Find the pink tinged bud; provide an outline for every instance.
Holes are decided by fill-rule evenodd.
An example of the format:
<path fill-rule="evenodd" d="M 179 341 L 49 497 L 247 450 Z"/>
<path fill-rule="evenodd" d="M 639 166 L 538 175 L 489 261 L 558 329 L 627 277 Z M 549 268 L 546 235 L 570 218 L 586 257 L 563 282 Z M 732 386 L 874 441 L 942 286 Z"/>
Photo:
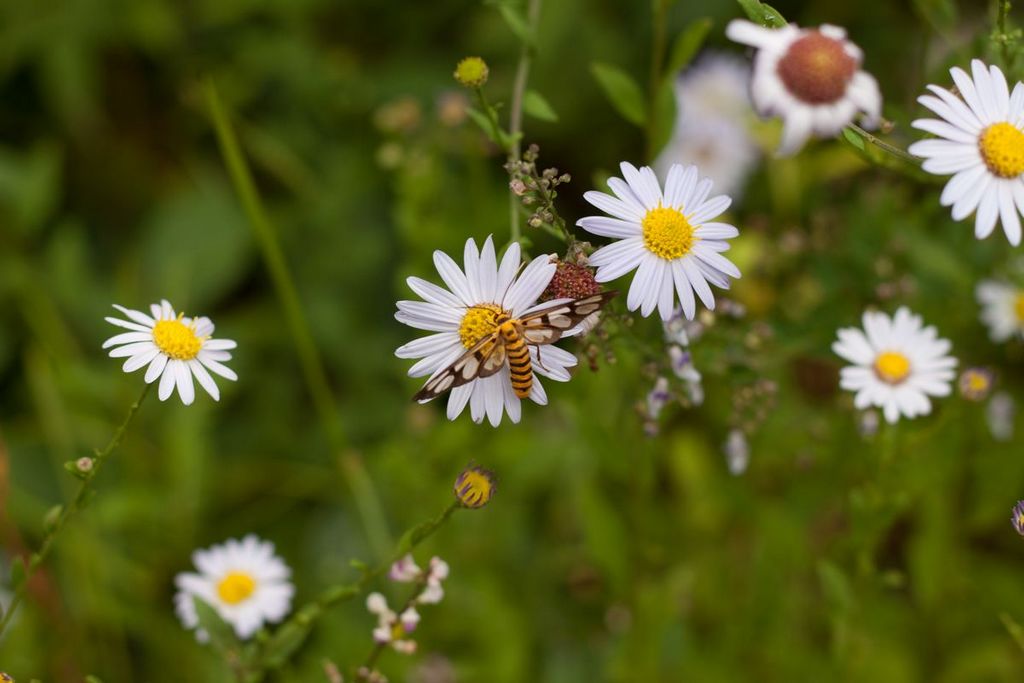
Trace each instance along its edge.
<path fill-rule="evenodd" d="M 367 608 L 371 613 L 380 615 L 389 612 L 389 610 L 386 599 L 380 592 L 375 592 L 368 595 L 366 601 Z"/>
<path fill-rule="evenodd" d="M 418 604 L 438 604 L 443 598 L 444 592 L 439 582 L 430 582 L 417 599 Z"/>
<path fill-rule="evenodd" d="M 417 643 L 412 640 L 397 640 L 392 643 L 393 648 L 400 653 L 409 655 L 414 654 L 417 648 Z"/>
<path fill-rule="evenodd" d="M 449 574 L 449 566 L 445 561 L 435 555 L 430 561 L 430 577 L 439 581 L 447 579 Z"/>
<path fill-rule="evenodd" d="M 387 626 L 379 626 L 372 631 L 373 638 L 376 643 L 382 644 L 391 642 L 392 629 Z"/>
<path fill-rule="evenodd" d="M 414 607 L 410 607 L 403 612 L 400 617 L 402 628 L 407 632 L 411 632 L 415 630 L 420 620 L 420 616 Z"/>
<path fill-rule="evenodd" d="M 389 573 L 389 578 L 394 581 L 399 582 L 411 582 L 417 579 L 421 573 L 421 569 L 416 564 L 411 554 L 407 554 L 392 564 Z"/>

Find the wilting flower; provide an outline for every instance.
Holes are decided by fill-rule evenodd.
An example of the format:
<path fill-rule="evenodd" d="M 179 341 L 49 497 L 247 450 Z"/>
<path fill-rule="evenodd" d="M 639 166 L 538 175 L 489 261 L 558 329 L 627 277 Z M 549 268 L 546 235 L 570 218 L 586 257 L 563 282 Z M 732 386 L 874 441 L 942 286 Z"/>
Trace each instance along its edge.
<path fill-rule="evenodd" d="M 475 509 L 485 506 L 492 498 L 496 490 L 496 479 L 493 473 L 481 467 L 473 465 L 463 470 L 456 479 L 453 488 L 455 497 L 463 507 Z"/>
<path fill-rule="evenodd" d="M 210 338 L 214 330 L 214 324 L 206 317 L 192 318 L 176 313 L 168 301 L 164 300 L 150 307 L 151 315 L 114 305 L 129 321 L 107 316 L 106 321 L 130 331 L 115 335 L 104 342 L 102 348 L 116 347 L 109 352 L 110 357 L 128 357 L 123 366 L 124 372 L 133 372 L 148 365 L 144 378 L 146 383 L 151 383 L 160 378 L 158 394 L 161 401 L 166 400 L 176 388 L 184 405 L 192 404 L 194 396 L 193 376 L 214 400 L 219 400 L 219 390 L 209 371 L 233 381 L 237 379 L 237 375 L 221 363 L 231 359 L 230 350 L 237 346 L 233 340 Z"/>
<path fill-rule="evenodd" d="M 989 368 L 975 367 L 964 369 L 958 380 L 958 387 L 962 396 L 967 399 L 973 401 L 981 401 L 988 397 L 994 384 L 995 377 L 993 372 Z"/>
<path fill-rule="evenodd" d="M 601 290 L 601 285 L 597 282 L 593 269 L 581 264 L 558 260 L 556 264 L 556 271 L 547 287 L 540 297 L 540 301 L 549 301 L 557 299 L 579 299 L 598 294 Z M 571 334 L 587 335 L 600 322 L 601 311 L 595 311 L 578 324 Z"/>
<path fill-rule="evenodd" d="M 274 545 L 251 534 L 240 541 L 232 539 L 204 550 L 196 550 L 193 554 L 193 562 L 199 573 L 185 572 L 177 575 L 175 581 L 178 591 L 175 597 L 176 612 L 186 628 L 195 629 L 200 625 L 193 599 L 201 600 L 211 606 L 224 621 L 232 625 L 238 637 L 244 639 L 251 637 L 266 623 L 277 623 L 289 612 L 295 587 L 290 583 L 290 569 L 274 552 Z M 205 643 L 209 636 L 202 628 L 196 630 L 197 639 Z"/>
<path fill-rule="evenodd" d="M 415 629 L 421 619 L 414 607 L 408 607 L 400 615 L 389 608 L 386 598 L 382 594 L 375 592 L 368 595 L 366 602 L 367 609 L 378 617 L 378 625 L 373 631 L 374 641 L 380 644 L 388 644 L 397 651 L 404 654 L 411 654 L 415 652 L 417 645 L 415 641 L 404 637 Z"/>
<path fill-rule="evenodd" d="M 860 69 L 863 57 L 861 50 L 846 38 L 846 30 L 829 24 L 815 29 L 801 29 L 793 24 L 771 30 L 745 20 L 734 20 L 727 26 L 726 35 L 732 40 L 756 48 L 751 94 L 755 107 L 762 116 L 782 117 L 784 128 L 779 154 L 788 155 L 798 151 L 812 134 L 821 137 L 835 137 L 861 113 L 864 127 L 872 128 L 878 125 L 881 108 L 881 95 L 875 78 Z"/>
<path fill-rule="evenodd" d="M 518 243 L 511 244 L 498 266 L 492 240 L 489 236 L 479 251 L 473 239 L 467 240 L 464 253 L 465 272 L 444 252 L 434 251 L 434 263 L 448 290 L 417 277 L 407 278 L 407 284 L 425 301 L 398 301 L 395 319 L 414 328 L 436 332 L 401 346 L 395 353 L 400 358 L 421 359 L 407 371 L 413 377 L 436 374 L 444 370 L 482 339 L 494 332 L 499 316 L 506 315 L 517 318 L 534 310 L 538 298 L 550 282 L 556 268 L 549 255 L 542 255 L 532 260 L 517 278 L 521 252 Z M 506 410 L 512 422 L 518 423 L 521 416 L 521 401 L 513 389 L 507 362 L 499 371 L 488 377 L 477 378 L 451 390 L 447 408 L 448 419 L 455 420 L 468 404 L 473 421 L 480 423 L 486 417 L 493 426 L 498 426 Z M 556 381 L 569 381 L 568 369 L 578 363 L 574 355 L 553 345 L 545 345 L 539 363 L 537 346 L 528 345 L 533 372 Z M 546 393 L 538 378 L 534 375 L 528 398 L 541 405 L 548 403 Z"/>
<path fill-rule="evenodd" d="M 653 164 L 660 177 L 665 178 L 674 163 L 695 164 L 711 179 L 719 190 L 732 196 L 740 192 L 759 155 L 758 147 L 746 124 L 751 112 L 748 83 L 750 70 L 746 62 L 729 54 L 710 54 L 683 73 L 675 82 L 676 119 L 671 138 Z"/>
<path fill-rule="evenodd" d="M 627 298 L 627 308 L 648 317 L 657 307 L 662 320 L 670 320 L 678 297 L 687 318 L 693 319 L 696 309 L 694 292 L 708 309 L 714 309 L 715 301 L 709 283 L 724 289 L 730 288 L 729 278 L 740 278 L 740 270 L 720 253 L 729 249 L 727 240 L 738 235 L 738 230 L 730 224 L 710 222 L 729 207 L 731 199 L 723 194 L 708 198 L 712 185 L 710 178 L 699 179 L 697 167 L 673 165 L 668 173 L 664 194 L 652 168 L 637 169 L 627 161 L 620 166 L 624 179 L 612 177 L 607 183 L 615 196 L 595 191 L 585 192 L 585 200 L 613 217 L 593 216 L 580 219 L 577 224 L 593 234 L 614 238 L 619 240 L 597 250 L 590 258 L 590 263 L 598 268 L 597 282 L 608 282 L 636 269 Z"/>
<path fill-rule="evenodd" d="M 984 279 L 976 288 L 976 297 L 981 307 L 981 320 L 988 326 L 990 338 L 995 342 L 1003 342 L 1014 336 L 1024 337 L 1024 289 L 1005 282 Z M 1021 191 L 1024 193 L 1024 184 Z"/>
<path fill-rule="evenodd" d="M 1019 501 L 1013 509 L 1013 515 L 1011 519 L 1013 525 L 1017 532 L 1023 536 L 1024 536 L 1024 501 Z"/>
<path fill-rule="evenodd" d="M 948 396 L 958 360 L 948 355 L 952 344 L 947 340 L 938 338 L 934 326 L 923 327 L 922 319 L 901 306 L 892 318 L 881 312 L 865 312 L 863 316 L 864 329 L 844 328 L 838 331 L 839 340 L 831 346 L 836 354 L 853 363 L 841 370 L 841 387 L 856 392 L 855 406 L 862 410 L 870 406 L 881 407 L 887 421 L 894 424 L 901 415 L 910 418 L 931 413 L 930 396 Z"/>
<path fill-rule="evenodd" d="M 989 236 L 999 219 L 1010 243 L 1015 246 L 1021 242 L 1020 212 L 1024 211 L 1024 133 L 1024 84 L 1016 83 L 1011 95 L 1005 76 L 1000 69 L 975 59 L 972 63 L 973 78 L 956 66 L 950 72 L 961 97 L 935 85 L 927 86 L 935 96 L 925 95 L 918 98 L 920 103 L 938 115 L 941 119 L 921 119 L 913 122 L 912 126 L 940 137 L 916 142 L 907 149 L 910 153 L 924 157 L 923 170 L 938 175 L 953 175 L 940 194 L 940 205 L 952 207 L 952 219 L 960 221 L 976 211 L 975 233 L 978 240 Z"/>

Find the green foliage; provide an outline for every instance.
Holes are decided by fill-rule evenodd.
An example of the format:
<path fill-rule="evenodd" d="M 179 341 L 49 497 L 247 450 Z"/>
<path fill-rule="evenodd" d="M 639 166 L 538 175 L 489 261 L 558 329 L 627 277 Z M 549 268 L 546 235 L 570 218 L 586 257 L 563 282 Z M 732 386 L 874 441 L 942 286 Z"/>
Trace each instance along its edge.
<path fill-rule="evenodd" d="M 591 71 L 608 100 L 623 118 L 637 126 L 643 126 L 648 118 L 647 110 L 642 89 L 630 75 L 619 67 L 600 62 L 593 62 L 591 66 Z"/>
<path fill-rule="evenodd" d="M 417 655 L 383 654 L 378 663 L 391 680 L 424 680 L 441 670 L 461 681 L 862 681 L 958 683 L 1019 680 L 1024 647 L 1019 538 L 1007 519 L 1024 488 L 1020 413 L 1010 441 L 992 437 L 984 404 L 952 395 L 936 401 L 933 414 L 875 434 L 864 432 L 830 349 L 837 328 L 857 324 L 864 309 L 909 305 L 950 340 L 961 365 L 994 367 L 999 391 L 1024 397 L 1024 345 L 991 342 L 979 320 L 973 289 L 985 277 L 1020 278 L 1019 255 L 999 234 L 980 242 L 938 202 L 943 182 L 895 153 L 921 136 L 908 124 L 926 113 L 913 99 L 977 55 L 1012 68 L 1020 42 L 1015 15 L 991 17 L 987 3 L 778 2 L 786 17 L 804 27 L 827 21 L 845 25 L 886 95 L 884 132 L 847 128 L 839 140 L 814 142 L 795 158 L 776 159 L 777 123 L 750 124 L 763 158 L 726 218 L 742 231 L 730 253 L 744 273 L 724 297 L 745 307 L 745 317 L 703 316 L 708 329 L 692 350 L 707 396 L 700 407 L 670 403 L 648 438 L 641 409 L 658 373 L 669 375 L 659 323 L 624 313 L 628 278 L 605 323 L 610 339 L 563 343 L 582 360 L 569 383 L 545 382 L 550 405 L 524 404 L 522 423 L 498 428 L 446 419 L 444 400 L 420 406 L 409 401 L 421 383 L 392 352 L 417 334 L 393 320 L 396 300 L 413 298 L 406 277 L 433 280 L 433 250 L 459 255 L 468 236 L 509 241 L 509 179 L 502 167 L 514 143 L 541 145 L 541 163 L 573 176 L 552 204 L 568 227 L 596 211 L 581 198 L 626 159 L 638 164 L 672 131 L 672 79 L 708 51 L 748 52 L 723 37 L 725 24 L 743 14 L 769 27 L 785 23 L 777 10 L 753 0 L 666 4 L 665 48 L 656 83 L 650 83 L 652 3 L 545 1 L 534 31 L 524 2 L 381 3 L 368 0 L 67 0 L 0 3 L 0 566 L 0 604 L 21 588 L 27 595 L 0 641 L 0 668 L 19 681 L 258 681 L 323 681 L 323 659 L 339 663 L 347 680 L 373 647 L 365 592 L 378 589 L 399 605 L 409 593 L 375 572 L 409 547 L 422 567 L 436 554 L 452 565 L 443 602 L 422 611 Z M 113 302 L 141 309 L 165 296 L 189 315 L 210 315 L 219 335 L 240 342 L 219 403 L 200 393 L 192 407 L 150 397 L 92 485 L 89 507 L 71 519 L 30 582 L 26 570 L 61 505 L 67 507 L 84 479 L 76 462 L 103 447 L 141 390 L 141 373 L 127 374 L 101 348 Z M 204 602 L 196 608 L 216 644 L 200 645 L 174 614 L 175 574 L 192 569 L 192 551 L 252 532 L 274 542 L 297 586 L 292 614 L 245 644 Z M 207 76 L 214 79 L 287 268 L 332 400 L 317 401 L 263 242 L 226 166 L 208 106 Z M 499 473 L 501 491 L 483 510 L 460 510 L 439 527 L 456 474 L 471 460 Z M 452 67 L 464 55 L 484 55 L 491 69 L 484 100 L 453 82 Z M 743 476 L 731 475 L 721 449 L 731 430 L 750 423 L 751 462 Z M 508 134 L 515 78 L 524 43 L 531 62 L 520 137 Z M 530 227 L 519 213 L 530 254 L 564 253 L 560 239 Z M 382 532 L 366 522 L 366 499 L 352 493 L 360 471 L 380 502 Z M 762 380 L 776 384 L 774 399 L 743 399 Z"/>

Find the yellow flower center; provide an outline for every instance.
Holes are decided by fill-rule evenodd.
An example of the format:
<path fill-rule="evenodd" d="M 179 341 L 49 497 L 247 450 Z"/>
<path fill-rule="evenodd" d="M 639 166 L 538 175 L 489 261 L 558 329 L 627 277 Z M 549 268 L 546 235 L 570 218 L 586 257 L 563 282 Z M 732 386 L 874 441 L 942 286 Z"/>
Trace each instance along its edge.
<path fill-rule="evenodd" d="M 247 573 L 232 571 L 227 574 L 217 585 L 217 591 L 220 598 L 226 603 L 234 605 L 242 602 L 251 596 L 255 590 L 256 584 L 254 578 Z"/>
<path fill-rule="evenodd" d="M 472 347 L 482 339 L 493 332 L 497 327 L 499 318 L 505 315 L 504 309 L 494 304 L 481 304 L 469 308 L 464 315 L 459 328 L 459 334 L 461 342 L 467 349 Z"/>
<path fill-rule="evenodd" d="M 679 211 L 673 208 L 666 208 L 660 206 L 647 212 L 641 223 L 644 243 L 647 249 L 654 254 L 664 259 L 669 260 L 680 258 L 689 252 L 698 238 L 694 234 L 694 229 L 684 215 Z"/>
<path fill-rule="evenodd" d="M 160 351 L 171 358 L 179 360 L 191 360 L 197 356 L 202 346 L 202 341 L 195 333 L 193 327 L 183 324 L 180 315 L 178 319 L 157 321 L 152 330 L 153 339 Z"/>
<path fill-rule="evenodd" d="M 460 475 L 455 484 L 455 494 L 462 505 L 471 508 L 478 508 L 487 504 L 493 495 L 494 491 L 494 482 L 491 473 L 479 468 L 474 467 L 466 470 Z"/>
<path fill-rule="evenodd" d="M 989 379 L 985 374 L 978 372 L 969 372 L 966 376 L 966 388 L 968 393 L 979 394 L 987 391 L 989 387 Z"/>
<path fill-rule="evenodd" d="M 1015 178 L 1024 172 L 1024 134 L 1010 123 L 1000 122 L 988 126 L 982 133 L 979 139 L 979 148 L 983 159 L 989 170 L 995 175 L 1005 178 Z"/>
<path fill-rule="evenodd" d="M 887 351 L 878 355 L 875 362 L 874 367 L 877 376 L 884 382 L 895 385 L 904 381 L 910 373 L 910 361 L 906 356 L 898 352 L 892 351 Z"/>
<path fill-rule="evenodd" d="M 1016 297 L 1014 307 L 1015 313 L 1019 323 L 1024 324 L 1024 292 L 1020 292 Z"/>

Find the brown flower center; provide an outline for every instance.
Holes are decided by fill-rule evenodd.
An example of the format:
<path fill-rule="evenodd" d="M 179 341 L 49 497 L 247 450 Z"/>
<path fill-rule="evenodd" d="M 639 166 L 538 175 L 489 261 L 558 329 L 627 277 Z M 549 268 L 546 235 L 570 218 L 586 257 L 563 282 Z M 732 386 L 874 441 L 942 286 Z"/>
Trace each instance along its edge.
<path fill-rule="evenodd" d="M 790 93 L 803 102 L 816 105 L 832 103 L 842 98 L 857 68 L 857 61 L 847 54 L 841 41 L 830 38 L 817 31 L 812 31 L 795 41 L 777 65 L 778 75 Z"/>

